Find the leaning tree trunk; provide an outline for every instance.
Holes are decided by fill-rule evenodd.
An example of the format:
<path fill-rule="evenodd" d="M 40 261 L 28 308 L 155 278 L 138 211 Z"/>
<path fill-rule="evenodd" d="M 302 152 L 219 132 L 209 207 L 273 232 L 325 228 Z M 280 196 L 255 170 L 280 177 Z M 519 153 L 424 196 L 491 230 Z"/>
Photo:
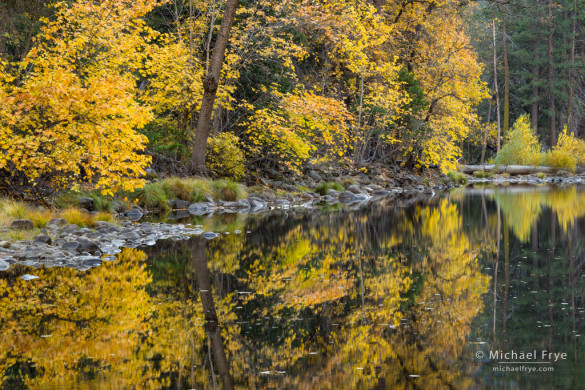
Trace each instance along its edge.
<path fill-rule="evenodd" d="M 225 52 L 229 38 L 229 33 L 234 20 L 238 2 L 238 0 L 227 0 L 226 6 L 222 20 L 208 71 L 203 85 L 204 90 L 195 138 L 191 158 L 191 170 L 193 174 L 203 175 L 207 173 L 205 162 L 207 143 L 209 133 L 211 117 L 221 74 L 221 70 L 225 57 Z"/>

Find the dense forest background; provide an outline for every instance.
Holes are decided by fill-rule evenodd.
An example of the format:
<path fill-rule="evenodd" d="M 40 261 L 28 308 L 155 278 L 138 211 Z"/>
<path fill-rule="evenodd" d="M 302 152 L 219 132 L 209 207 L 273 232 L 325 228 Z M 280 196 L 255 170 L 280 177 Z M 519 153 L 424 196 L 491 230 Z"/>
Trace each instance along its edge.
<path fill-rule="evenodd" d="M 447 172 L 461 162 L 476 163 L 493 158 L 517 118 L 526 113 L 545 149 L 553 146 L 565 126 L 578 137 L 585 137 L 585 107 L 583 67 L 585 13 L 576 0 L 461 1 L 449 0 L 346 1 L 240 0 L 230 36 L 207 146 L 207 166 L 212 175 L 238 180 L 273 173 L 295 176 L 316 169 L 366 170 L 373 165 L 399 164 L 409 168 L 437 166 Z M 222 0 L 59 1 L 7 0 L 0 2 L 0 150 L 0 176 L 5 194 L 22 188 L 69 187 L 83 181 L 107 192 L 140 187 L 144 170 L 152 164 L 173 174 L 187 175 L 203 89 L 225 5 Z"/>

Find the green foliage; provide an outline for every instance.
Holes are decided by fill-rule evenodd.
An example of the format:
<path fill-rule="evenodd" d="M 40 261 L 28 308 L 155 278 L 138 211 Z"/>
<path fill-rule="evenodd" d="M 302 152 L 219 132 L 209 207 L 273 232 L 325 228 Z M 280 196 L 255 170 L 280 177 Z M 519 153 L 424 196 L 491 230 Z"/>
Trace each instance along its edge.
<path fill-rule="evenodd" d="M 483 171 L 475 171 L 473 172 L 473 176 L 476 178 L 488 178 L 493 176 L 493 173 L 488 171 L 488 172 L 481 170 Z"/>
<path fill-rule="evenodd" d="M 468 180 L 466 175 L 458 171 L 450 171 L 446 174 L 451 180 L 457 184 L 463 185 L 467 184 Z"/>
<path fill-rule="evenodd" d="M 209 170 L 216 176 L 222 178 L 226 178 L 238 181 L 244 177 L 246 171 L 245 166 L 245 158 L 244 153 L 239 146 L 239 138 L 231 133 L 221 133 L 217 135 L 209 138 L 207 148 L 206 163 Z"/>
<path fill-rule="evenodd" d="M 524 114 L 519 117 L 514 124 L 510 132 L 509 137 L 497 158 L 496 156 L 495 163 L 498 165 L 538 165 L 543 156 L 538 138 L 531 127 L 529 115 Z"/>
<path fill-rule="evenodd" d="M 327 182 L 321 184 L 316 187 L 315 192 L 316 192 L 321 195 L 327 195 L 327 192 L 331 189 L 333 189 L 341 192 L 345 190 L 343 184 L 336 182 Z"/>
<path fill-rule="evenodd" d="M 139 130 L 142 134 L 146 135 L 149 141 L 149 149 L 155 152 L 180 160 L 189 156 L 190 151 L 186 145 L 188 145 L 189 138 L 187 132 L 178 128 L 174 122 L 166 118 L 159 118 L 147 124 L 143 129 Z"/>
<path fill-rule="evenodd" d="M 228 201 L 235 201 L 241 199 L 247 195 L 247 192 L 245 186 L 241 184 L 226 180 L 219 180 L 211 182 L 211 186 L 213 191 L 214 197 Z"/>

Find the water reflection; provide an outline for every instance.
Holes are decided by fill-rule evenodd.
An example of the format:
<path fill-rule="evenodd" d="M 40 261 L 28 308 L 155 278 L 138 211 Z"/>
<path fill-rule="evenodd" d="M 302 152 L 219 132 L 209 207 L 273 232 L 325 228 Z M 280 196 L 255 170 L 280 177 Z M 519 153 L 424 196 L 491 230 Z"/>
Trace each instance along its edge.
<path fill-rule="evenodd" d="M 238 227 L 250 234 L 229 234 L 213 240 L 170 241 L 142 250 L 125 250 L 117 261 L 83 273 L 70 269 L 34 270 L 39 279 L 25 282 L 17 277 L 29 271 L 23 266 L 0 274 L 0 381 L 3 388 L 101 387 L 120 388 L 489 388 L 577 388 L 583 376 L 581 331 L 583 324 L 585 285 L 583 281 L 585 194 L 573 186 L 565 189 L 508 187 L 475 189 L 401 207 L 379 201 L 362 210 L 342 210 L 257 217 L 238 222 Z M 570 358 L 553 364 L 554 373 L 500 372 L 497 359 L 489 359 L 489 350 L 567 352 Z M 478 350 L 486 355 L 476 359 Z"/>

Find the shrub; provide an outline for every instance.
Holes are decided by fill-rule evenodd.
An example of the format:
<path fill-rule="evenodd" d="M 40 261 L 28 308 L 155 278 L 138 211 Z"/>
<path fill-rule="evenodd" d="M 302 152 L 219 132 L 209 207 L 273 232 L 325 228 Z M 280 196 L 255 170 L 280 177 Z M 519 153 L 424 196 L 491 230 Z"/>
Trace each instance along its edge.
<path fill-rule="evenodd" d="M 327 192 L 331 189 L 333 189 L 341 192 L 345 190 L 344 186 L 340 183 L 336 182 L 325 182 L 327 183 L 323 183 L 316 187 L 315 192 L 319 193 L 321 195 L 327 195 Z"/>
<path fill-rule="evenodd" d="M 463 185 L 467 184 L 468 180 L 465 174 L 462 173 L 458 171 L 449 171 L 447 174 L 448 177 L 457 184 Z"/>
<path fill-rule="evenodd" d="M 522 115 L 515 122 L 507 140 L 499 155 L 496 157 L 495 162 L 498 165 L 538 165 L 542 158 L 541 146 L 537 137 L 530 125 L 530 119 L 528 115 Z"/>
<path fill-rule="evenodd" d="M 217 199 L 222 199 L 228 201 L 235 201 L 240 199 L 246 196 L 247 194 L 245 187 L 241 184 L 233 182 L 226 180 L 218 180 L 212 182 L 213 196 Z"/>
<path fill-rule="evenodd" d="M 475 171 L 473 172 L 473 176 L 477 178 L 488 178 L 493 176 L 493 173 L 488 171 L 487 172 L 482 170 L 480 171 Z"/>
<path fill-rule="evenodd" d="M 544 155 L 541 161 L 543 165 L 547 165 L 554 168 L 567 170 L 573 172 L 575 171 L 576 167 L 585 165 L 585 141 L 575 138 L 573 134 L 568 132 L 566 125 L 565 127 L 560 135 L 556 146 L 550 151 Z"/>
<path fill-rule="evenodd" d="M 221 133 L 213 137 L 209 137 L 206 156 L 206 164 L 208 169 L 216 176 L 222 178 L 226 178 L 237 181 L 242 179 L 245 174 L 245 158 L 244 153 L 239 146 L 239 138 L 231 133 Z"/>

